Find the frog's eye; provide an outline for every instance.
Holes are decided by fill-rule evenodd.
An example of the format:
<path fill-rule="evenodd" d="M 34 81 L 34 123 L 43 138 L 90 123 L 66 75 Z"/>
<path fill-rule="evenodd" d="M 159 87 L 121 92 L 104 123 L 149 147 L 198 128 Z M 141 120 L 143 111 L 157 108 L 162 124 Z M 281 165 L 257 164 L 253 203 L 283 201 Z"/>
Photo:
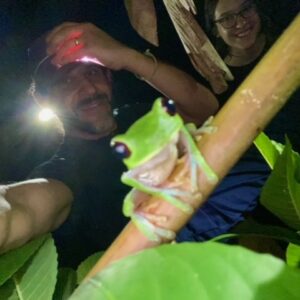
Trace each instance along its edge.
<path fill-rule="evenodd" d="M 130 157 L 131 153 L 131 152 L 127 146 L 127 145 L 121 142 L 113 142 L 111 145 L 114 151 L 118 158 L 123 159 Z"/>
<path fill-rule="evenodd" d="M 162 101 L 162 105 L 165 110 L 170 116 L 174 116 L 176 113 L 176 107 L 174 101 L 170 99 L 163 98 Z"/>

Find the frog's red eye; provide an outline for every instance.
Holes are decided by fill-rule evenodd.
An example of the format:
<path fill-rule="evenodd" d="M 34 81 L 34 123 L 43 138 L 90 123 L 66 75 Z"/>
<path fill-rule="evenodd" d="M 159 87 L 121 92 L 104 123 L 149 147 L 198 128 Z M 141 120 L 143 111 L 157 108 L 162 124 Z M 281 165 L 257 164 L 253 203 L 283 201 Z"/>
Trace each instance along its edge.
<path fill-rule="evenodd" d="M 111 145 L 114 151 L 118 158 L 123 159 L 130 157 L 131 153 L 131 152 L 127 146 L 127 145 L 121 142 L 113 142 Z"/>
<path fill-rule="evenodd" d="M 166 111 L 170 116 L 174 116 L 176 113 L 176 107 L 174 101 L 170 99 L 163 98 L 161 102 L 162 102 L 162 106 L 164 107 Z"/>

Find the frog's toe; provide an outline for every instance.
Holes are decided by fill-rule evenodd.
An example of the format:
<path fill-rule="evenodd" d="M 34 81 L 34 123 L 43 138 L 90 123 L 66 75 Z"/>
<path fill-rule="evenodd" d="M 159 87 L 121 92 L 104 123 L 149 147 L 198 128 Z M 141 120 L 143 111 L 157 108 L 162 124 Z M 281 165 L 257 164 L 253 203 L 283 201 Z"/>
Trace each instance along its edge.
<path fill-rule="evenodd" d="M 139 230 L 151 241 L 157 242 L 161 242 L 162 239 L 173 240 L 175 239 L 176 235 L 173 231 L 156 226 L 151 222 L 144 216 L 135 213 L 132 217 L 132 220 Z"/>

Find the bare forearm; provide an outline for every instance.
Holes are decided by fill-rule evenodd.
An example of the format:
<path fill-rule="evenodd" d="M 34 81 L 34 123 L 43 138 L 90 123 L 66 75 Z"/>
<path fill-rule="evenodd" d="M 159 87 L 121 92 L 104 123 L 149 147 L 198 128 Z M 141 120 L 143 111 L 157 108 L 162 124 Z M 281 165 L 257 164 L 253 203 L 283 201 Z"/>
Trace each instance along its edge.
<path fill-rule="evenodd" d="M 25 213 L 22 208 L 17 205 L 13 205 L 11 209 L 4 214 L 0 215 L 0 229 L 1 227 L 0 236 L 0 253 L 7 251 L 7 250 L 15 248 L 24 244 L 29 240 L 35 237 L 35 227 L 34 221 L 29 214 Z"/>
<path fill-rule="evenodd" d="M 186 121 L 191 121 L 201 125 L 210 115 L 215 114 L 218 108 L 218 102 L 212 92 L 198 82 L 188 74 L 172 66 L 160 61 L 156 63 L 154 59 L 148 56 L 131 49 L 129 49 L 127 55 L 128 59 L 125 67 L 127 70 L 140 76 L 167 97 L 173 99 L 176 103 L 180 113 Z"/>
<path fill-rule="evenodd" d="M 11 206 L 11 209 L 0 215 L 0 252 L 4 252 L 10 249 L 15 248 L 40 235 L 51 231 L 58 227 L 64 221 L 68 214 L 70 207 L 72 196 L 70 190 L 63 184 L 57 181 L 50 180 L 38 181 L 29 181 L 9 186 L 5 197 Z"/>

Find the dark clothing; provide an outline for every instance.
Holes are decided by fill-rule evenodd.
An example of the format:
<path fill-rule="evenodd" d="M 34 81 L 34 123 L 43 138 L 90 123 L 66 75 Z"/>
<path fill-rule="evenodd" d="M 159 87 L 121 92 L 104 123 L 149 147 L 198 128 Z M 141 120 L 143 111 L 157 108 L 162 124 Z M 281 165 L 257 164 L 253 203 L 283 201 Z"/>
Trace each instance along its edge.
<path fill-rule="evenodd" d="M 88 256 L 98 251 L 106 249 L 125 225 L 127 220 L 122 214 L 122 198 L 129 190 L 127 186 L 120 183 L 120 175 L 124 170 L 122 162 L 114 157 L 110 147 L 109 142 L 111 137 L 107 137 L 97 141 L 90 141 L 68 138 L 54 157 L 49 161 L 36 169 L 31 176 L 51 178 L 59 180 L 63 182 L 72 190 L 74 197 L 74 201 L 72 205 L 72 209 L 66 222 L 57 230 L 53 234 L 58 249 L 60 264 L 64 266 L 75 266 Z"/>
<path fill-rule="evenodd" d="M 256 208 L 259 198 L 261 190 L 270 173 L 270 169 L 253 144 L 219 185 L 209 199 L 196 213 L 192 219 L 188 224 L 177 236 L 177 241 L 203 241 L 226 232 L 239 222 L 244 220 L 246 214 L 252 211 Z M 299 99 L 300 93 L 296 92 L 270 123 L 264 131 L 270 138 L 278 142 L 285 143 L 285 134 L 291 140 L 294 150 L 300 151 L 300 144 L 299 140 L 300 128 L 300 106 Z M 242 67 L 230 67 L 235 79 L 234 81 L 229 84 L 229 88 L 225 93 L 218 97 L 221 108 L 259 61 L 260 57 L 250 64 Z M 267 217 L 272 224 L 277 221 L 268 215 Z"/>
<path fill-rule="evenodd" d="M 123 198 L 129 190 L 129 187 L 121 183 L 120 178 L 125 167 L 121 160 L 117 159 L 111 150 L 110 143 L 111 135 L 96 141 L 84 140 L 75 138 L 67 137 L 54 157 L 38 167 L 30 174 L 31 178 L 43 177 L 56 179 L 62 181 L 72 190 L 74 197 L 71 213 L 63 225 L 57 230 L 53 234 L 59 254 L 60 265 L 65 266 L 75 266 L 89 255 L 101 250 L 105 250 L 119 233 L 129 220 L 122 215 L 122 206 Z M 130 107 L 126 106 L 122 107 L 116 117 L 118 124 L 117 132 L 122 133 L 138 118 L 150 109 L 150 104 L 135 104 Z"/>

